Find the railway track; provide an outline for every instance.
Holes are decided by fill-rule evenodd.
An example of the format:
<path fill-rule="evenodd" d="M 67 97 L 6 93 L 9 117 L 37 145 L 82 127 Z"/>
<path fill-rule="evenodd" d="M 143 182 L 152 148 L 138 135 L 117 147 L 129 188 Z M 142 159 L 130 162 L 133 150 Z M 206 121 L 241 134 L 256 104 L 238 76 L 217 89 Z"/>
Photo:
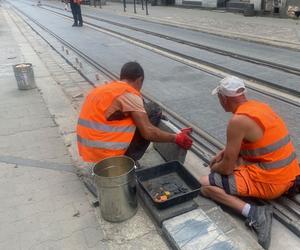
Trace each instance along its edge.
<path fill-rule="evenodd" d="M 284 72 L 287 72 L 291 74 L 300 75 L 300 68 L 290 67 L 286 65 L 276 63 L 260 59 L 235 53 L 221 49 L 216 48 L 197 43 L 182 39 L 159 33 L 140 28 L 124 24 L 124 23 L 117 22 L 94 16 L 93 15 L 83 14 L 83 16 L 96 20 L 114 25 L 136 31 L 162 38 L 175 42 L 187 45 L 192 47 L 201 49 L 213 52 L 222 55 L 237 59 L 261 65 L 280 70 Z M 43 4 L 42 9 L 44 5 L 45 6 L 60 10 L 64 10 L 56 6 L 51 5 L 47 4 Z M 48 8 L 43 8 L 46 9 Z"/>
<path fill-rule="evenodd" d="M 299 106 L 300 106 L 300 91 L 286 86 L 269 81 L 264 80 L 264 79 L 235 70 L 229 68 L 225 65 L 221 66 L 211 62 L 185 54 L 142 40 L 133 37 L 116 31 L 112 29 L 108 29 L 94 23 L 86 21 L 85 24 L 95 29 L 105 31 L 122 39 L 147 49 L 154 50 L 158 53 L 166 53 L 164 55 L 188 65 L 207 72 L 221 78 L 229 74 L 238 76 L 244 78 L 247 82 L 248 87 L 253 90 Z M 188 46 L 192 48 L 196 48 L 200 50 L 210 51 L 209 52 L 241 61 L 251 63 L 255 65 L 259 65 L 293 75 L 300 76 L 300 69 L 293 67 L 264 60 L 234 53 L 224 50 L 215 48 L 170 36 L 154 32 L 101 18 L 89 15 L 83 15 L 85 16 L 98 21 L 105 22 L 120 27 L 150 35 Z M 66 18 L 73 19 L 68 15 L 49 8 L 54 8 L 54 9 L 63 10 L 60 8 L 55 6 L 47 5 L 48 8 L 40 7 L 55 14 Z"/>
<path fill-rule="evenodd" d="M 145 98 L 154 102 L 155 102 L 161 106 L 166 114 L 170 117 L 170 120 L 176 127 L 189 126 L 194 128 L 193 138 L 195 142 L 192 151 L 199 157 L 207 163 L 210 161 L 211 156 L 224 146 L 221 142 L 213 137 L 200 127 L 193 124 L 183 118 L 151 96 L 144 94 Z M 59 41 L 63 46 L 67 47 L 89 64 L 102 73 L 109 79 L 117 79 L 118 77 L 116 73 L 110 70 L 94 60 L 60 37 L 36 20 L 32 18 L 12 4 L 15 13 L 28 25 L 55 50 L 68 61 L 64 54 L 60 53 L 57 48 L 54 48 L 49 41 L 43 37 L 43 35 L 38 32 L 33 25 L 33 23 L 45 32 L 49 34 Z M 300 195 L 293 198 L 283 197 L 270 203 L 274 206 L 274 217 L 278 220 L 299 237 L 300 237 Z M 92 81 L 81 72 L 82 75 L 93 85 Z M 298 105 L 295 103 L 290 101 L 294 105 Z M 72 62 L 69 62 L 73 67 Z"/>

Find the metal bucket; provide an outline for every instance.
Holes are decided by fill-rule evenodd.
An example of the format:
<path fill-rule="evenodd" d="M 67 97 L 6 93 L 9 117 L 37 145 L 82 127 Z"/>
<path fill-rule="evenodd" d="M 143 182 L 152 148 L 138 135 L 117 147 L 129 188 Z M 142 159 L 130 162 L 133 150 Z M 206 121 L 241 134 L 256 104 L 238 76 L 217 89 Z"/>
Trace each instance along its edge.
<path fill-rule="evenodd" d="M 135 171 L 135 163 L 131 158 L 124 156 L 117 156 L 104 159 L 98 163 L 93 167 L 93 172 L 99 200 L 101 214 L 104 219 L 111 222 L 120 222 L 130 218 L 137 212 L 136 180 Z"/>
<path fill-rule="evenodd" d="M 16 80 L 17 80 L 18 89 L 23 90 L 27 90 L 31 89 L 36 88 L 36 87 L 33 70 L 32 65 L 31 63 L 23 63 L 21 64 L 13 65 L 13 68 Z"/>

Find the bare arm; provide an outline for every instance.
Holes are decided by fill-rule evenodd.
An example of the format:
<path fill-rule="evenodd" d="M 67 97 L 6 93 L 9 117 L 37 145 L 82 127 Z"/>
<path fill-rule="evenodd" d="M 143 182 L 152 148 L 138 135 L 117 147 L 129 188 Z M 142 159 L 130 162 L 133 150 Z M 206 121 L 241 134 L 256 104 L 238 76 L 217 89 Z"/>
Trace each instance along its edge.
<path fill-rule="evenodd" d="M 156 127 L 152 125 L 146 113 L 142 112 L 131 112 L 131 116 L 134 121 L 136 126 L 139 130 L 144 139 L 151 141 L 158 142 L 171 142 L 175 143 L 176 135 L 177 134 L 174 134 L 163 131 Z"/>
<path fill-rule="evenodd" d="M 210 166 L 214 165 L 215 163 L 221 161 L 223 157 L 224 153 L 224 150 L 226 149 L 224 149 L 220 151 L 211 159 L 210 164 Z"/>
<path fill-rule="evenodd" d="M 245 137 L 246 127 L 244 123 L 243 117 L 239 116 L 234 116 L 229 122 L 227 129 L 227 140 L 226 147 L 225 147 L 222 159 L 211 166 L 211 170 L 218 173 L 225 175 L 230 175 L 233 171 L 236 166 L 240 150 L 240 148 L 243 138 Z"/>

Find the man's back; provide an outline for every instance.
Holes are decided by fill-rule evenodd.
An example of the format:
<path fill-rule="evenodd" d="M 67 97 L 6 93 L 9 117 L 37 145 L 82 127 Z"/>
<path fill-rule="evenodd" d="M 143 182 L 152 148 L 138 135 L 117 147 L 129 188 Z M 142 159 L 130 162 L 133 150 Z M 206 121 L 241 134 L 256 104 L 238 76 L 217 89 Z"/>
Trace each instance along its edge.
<path fill-rule="evenodd" d="M 107 157 L 118 155 L 123 155 L 128 147 L 133 137 L 136 128 L 134 122 L 130 116 L 124 118 L 120 120 L 108 120 L 105 115 L 107 110 L 112 104 L 117 97 L 125 93 L 131 93 L 140 96 L 140 93 L 128 84 L 124 82 L 114 82 L 98 87 L 90 92 L 85 101 L 82 107 L 77 127 L 77 136 L 79 153 L 86 162 L 96 162 Z"/>
<path fill-rule="evenodd" d="M 250 171 L 250 176 L 256 180 L 268 183 L 278 184 L 292 181 L 299 173 L 298 161 L 286 126 L 283 120 L 266 104 L 256 101 L 248 101 L 238 107 L 234 115 L 242 117 L 243 126 L 247 128 L 245 134 L 241 147 L 240 154 L 244 161 L 250 163 L 253 171 Z"/>

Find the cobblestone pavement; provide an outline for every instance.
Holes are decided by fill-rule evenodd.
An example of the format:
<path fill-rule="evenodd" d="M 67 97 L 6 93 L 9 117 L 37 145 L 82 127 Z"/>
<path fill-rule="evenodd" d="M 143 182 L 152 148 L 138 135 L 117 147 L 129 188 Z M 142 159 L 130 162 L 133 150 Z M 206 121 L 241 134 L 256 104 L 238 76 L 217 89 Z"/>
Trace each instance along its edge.
<path fill-rule="evenodd" d="M 122 3 L 108 2 L 101 8 L 103 9 L 96 8 L 99 12 L 99 16 L 101 16 L 101 12 L 107 12 L 154 21 L 187 27 L 215 34 L 231 37 L 260 42 L 287 47 L 300 49 L 300 22 L 293 19 L 284 19 L 268 17 L 262 17 L 258 16 L 252 17 L 245 17 L 239 13 L 233 13 L 215 10 L 192 9 L 164 6 L 149 6 L 149 15 L 145 15 L 145 10 L 141 10 L 141 5 L 137 5 L 137 14 L 134 14 L 133 5 L 128 3 L 126 12 L 123 12 L 123 7 Z M 88 6 L 83 6 L 83 15 L 84 13 L 84 8 L 95 8 Z M 57 2 L 49 0 L 43 2 Z"/>

